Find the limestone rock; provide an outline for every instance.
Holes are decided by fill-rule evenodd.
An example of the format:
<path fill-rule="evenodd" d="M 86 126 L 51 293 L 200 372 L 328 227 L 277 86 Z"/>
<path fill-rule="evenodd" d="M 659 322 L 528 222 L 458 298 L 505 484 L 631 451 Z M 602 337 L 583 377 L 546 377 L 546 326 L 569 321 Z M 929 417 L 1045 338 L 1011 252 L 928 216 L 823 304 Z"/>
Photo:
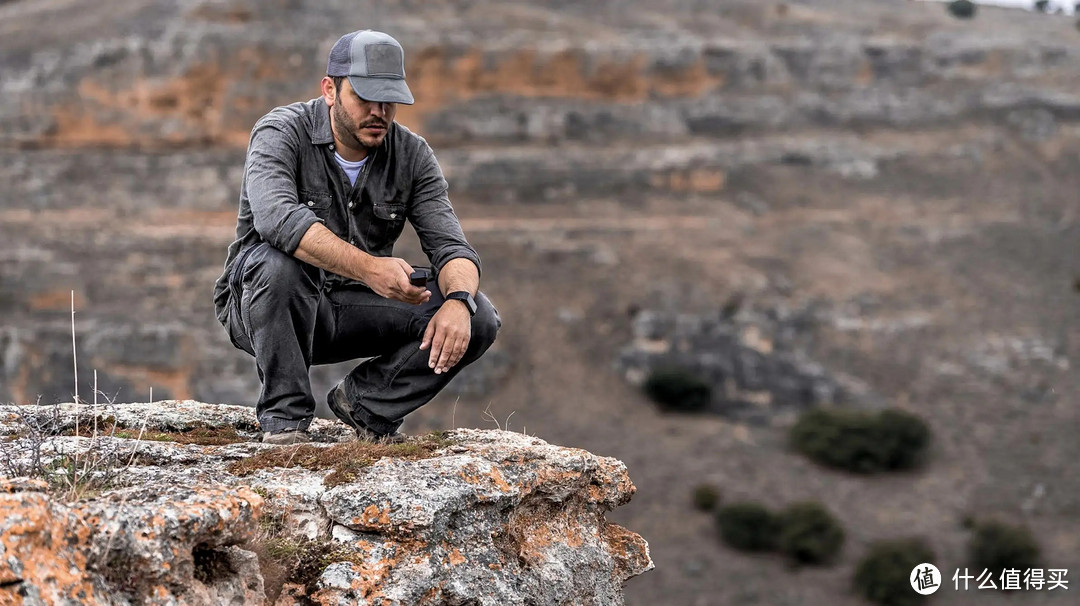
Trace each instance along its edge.
<path fill-rule="evenodd" d="M 48 496 L 46 482 L 7 478 L 0 480 L 0 544 L 4 558 L 0 562 L 0 603 L 47 604 L 139 604 L 150 600 L 162 604 L 211 604 L 262 605 L 265 596 L 254 555 L 232 545 L 251 533 L 263 500 L 247 488 L 187 488 L 156 486 L 114 492 L 107 498 L 67 505 Z"/>
<path fill-rule="evenodd" d="M 421 604 L 622 604 L 624 581 L 654 567 L 643 538 L 606 520 L 604 514 L 629 501 L 635 489 L 622 462 L 510 432 L 461 429 L 443 434 L 424 457 L 406 449 L 362 467 L 345 482 L 329 482 L 336 460 L 365 452 L 371 445 L 345 441 L 341 423 L 318 419 L 311 426 L 317 442 L 301 447 L 274 447 L 255 442 L 253 410 L 181 400 L 101 407 L 98 411 L 72 404 L 30 407 L 0 406 L 0 470 L 23 469 L 50 481 L 0 477 L 0 502 L 5 513 L 0 521 L 0 603 L 55 604 L 261 604 L 269 598 L 279 603 L 416 605 Z M 236 444 L 176 443 L 198 428 L 232 427 Z M 310 577 L 267 579 L 263 574 L 274 566 L 309 569 L 318 562 Z M 287 455 L 244 472 L 230 465 L 262 453 Z M 98 494 L 71 489 L 81 482 L 94 486 L 95 472 L 108 478 Z M 314 549 L 314 560 L 291 561 L 285 550 Z M 293 461 L 306 461 L 305 452 L 329 463 L 292 466 Z M 86 433 L 96 417 L 101 434 Z"/>

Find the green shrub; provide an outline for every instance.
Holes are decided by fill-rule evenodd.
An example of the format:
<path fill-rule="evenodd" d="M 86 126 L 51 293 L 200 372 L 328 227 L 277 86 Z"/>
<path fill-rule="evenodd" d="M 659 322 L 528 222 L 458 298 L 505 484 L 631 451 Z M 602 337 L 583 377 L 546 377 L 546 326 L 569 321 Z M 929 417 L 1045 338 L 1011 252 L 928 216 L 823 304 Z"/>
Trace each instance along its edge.
<path fill-rule="evenodd" d="M 949 13 L 957 18 L 965 19 L 969 19 L 974 17 L 976 13 L 976 5 L 970 0 L 954 0 L 947 5 Z"/>
<path fill-rule="evenodd" d="M 812 502 L 790 504 L 780 515 L 781 529 L 779 540 L 779 550 L 798 564 L 822 564 L 833 560 L 842 548 L 844 540 L 844 532 L 840 524 L 821 504 Z"/>
<path fill-rule="evenodd" d="M 696 486 L 693 492 L 692 498 L 695 508 L 704 511 L 710 511 L 715 509 L 719 502 L 720 498 L 719 491 L 715 486 L 707 484 L 701 484 Z"/>
<path fill-rule="evenodd" d="M 878 438 L 882 441 L 882 449 L 884 453 L 885 467 L 890 470 L 909 469 L 917 465 L 922 454 L 929 445 L 930 439 L 930 429 L 923 420 L 911 414 L 898 410 L 890 409 L 879 412 L 877 419 Z"/>
<path fill-rule="evenodd" d="M 1045 13 L 1049 12 L 1049 0 L 1036 0 L 1034 3 L 1034 9 L 1040 12 Z"/>
<path fill-rule="evenodd" d="M 662 367 L 654 370 L 645 381 L 644 388 L 647 395 L 665 409 L 680 411 L 697 411 L 703 409 L 711 402 L 711 385 L 695 374 L 685 369 L 676 367 Z"/>
<path fill-rule="evenodd" d="M 780 530 L 780 519 L 760 503 L 736 503 L 719 508 L 716 515 L 721 537 L 730 547 L 745 551 L 770 551 L 777 548 Z"/>
<path fill-rule="evenodd" d="M 871 602 L 884 606 L 913 606 L 926 602 L 930 596 L 922 596 L 913 591 L 910 582 L 910 576 L 916 565 L 926 562 L 932 562 L 935 558 L 933 551 L 920 539 L 911 538 L 876 542 L 871 545 L 867 554 L 857 565 L 853 578 L 854 590 Z"/>
<path fill-rule="evenodd" d="M 911 468 L 918 464 L 930 441 L 930 430 L 922 420 L 902 411 L 892 410 L 875 414 L 854 410 L 816 409 L 803 414 L 791 429 L 790 440 L 793 448 L 820 464 L 859 473 L 870 473 Z"/>
<path fill-rule="evenodd" d="M 978 522 L 975 526 L 973 535 L 969 543 L 969 556 L 973 567 L 980 572 L 986 568 L 994 573 L 996 579 L 1005 568 L 1017 569 L 1021 571 L 1038 566 L 1040 549 L 1030 530 L 1025 527 L 1010 525 L 994 520 Z"/>

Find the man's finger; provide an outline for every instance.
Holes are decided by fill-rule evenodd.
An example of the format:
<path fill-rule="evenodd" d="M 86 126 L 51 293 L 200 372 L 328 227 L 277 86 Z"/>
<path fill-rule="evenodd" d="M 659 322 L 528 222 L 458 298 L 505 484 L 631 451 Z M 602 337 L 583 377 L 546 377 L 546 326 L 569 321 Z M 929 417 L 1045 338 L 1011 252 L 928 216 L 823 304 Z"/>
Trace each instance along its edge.
<path fill-rule="evenodd" d="M 436 372 L 439 373 L 444 372 L 448 367 L 448 362 L 452 354 L 453 346 L 452 348 L 452 343 L 445 343 L 440 354 L 439 359 L 435 366 Z"/>
<path fill-rule="evenodd" d="M 419 349 L 423 350 L 430 346 L 433 337 L 435 333 L 434 321 L 433 323 L 430 319 L 423 335 L 422 342 Z"/>
<path fill-rule="evenodd" d="M 459 347 L 456 343 L 444 366 L 444 370 L 447 370 L 455 366 L 461 357 L 459 351 Z"/>
<path fill-rule="evenodd" d="M 452 361 L 451 366 L 457 365 L 461 360 L 464 356 L 467 351 L 470 340 L 470 336 L 466 336 L 461 339 L 458 349 L 455 351 L 455 355 Z"/>
<path fill-rule="evenodd" d="M 447 368 L 453 367 L 461 357 L 461 338 L 455 339 L 453 347 L 450 349 L 450 353 L 447 359 L 445 366 Z"/>
<path fill-rule="evenodd" d="M 429 368 L 437 368 L 437 362 L 440 358 L 445 344 L 445 333 L 436 328 L 435 335 L 434 335 L 429 358 Z"/>

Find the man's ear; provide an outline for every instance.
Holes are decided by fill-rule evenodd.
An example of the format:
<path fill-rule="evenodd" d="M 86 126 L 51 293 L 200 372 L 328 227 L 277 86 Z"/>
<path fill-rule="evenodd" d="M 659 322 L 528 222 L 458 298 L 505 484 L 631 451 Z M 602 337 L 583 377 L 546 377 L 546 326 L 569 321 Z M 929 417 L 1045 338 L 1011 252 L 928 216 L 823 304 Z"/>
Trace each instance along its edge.
<path fill-rule="evenodd" d="M 324 100 L 328 106 L 332 107 L 336 101 L 336 89 L 332 78 L 326 75 L 321 82 L 321 90 Z"/>

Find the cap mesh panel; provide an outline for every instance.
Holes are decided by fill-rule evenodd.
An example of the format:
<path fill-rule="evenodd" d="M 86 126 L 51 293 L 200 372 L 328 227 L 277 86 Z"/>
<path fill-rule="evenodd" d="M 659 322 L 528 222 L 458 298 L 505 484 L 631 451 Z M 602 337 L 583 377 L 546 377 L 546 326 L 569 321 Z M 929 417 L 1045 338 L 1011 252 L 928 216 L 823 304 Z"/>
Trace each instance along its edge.
<path fill-rule="evenodd" d="M 349 75 L 351 63 L 350 52 L 351 42 L 357 33 L 353 32 L 344 36 L 335 44 L 330 53 L 328 62 L 327 75 L 334 76 L 345 76 Z"/>

